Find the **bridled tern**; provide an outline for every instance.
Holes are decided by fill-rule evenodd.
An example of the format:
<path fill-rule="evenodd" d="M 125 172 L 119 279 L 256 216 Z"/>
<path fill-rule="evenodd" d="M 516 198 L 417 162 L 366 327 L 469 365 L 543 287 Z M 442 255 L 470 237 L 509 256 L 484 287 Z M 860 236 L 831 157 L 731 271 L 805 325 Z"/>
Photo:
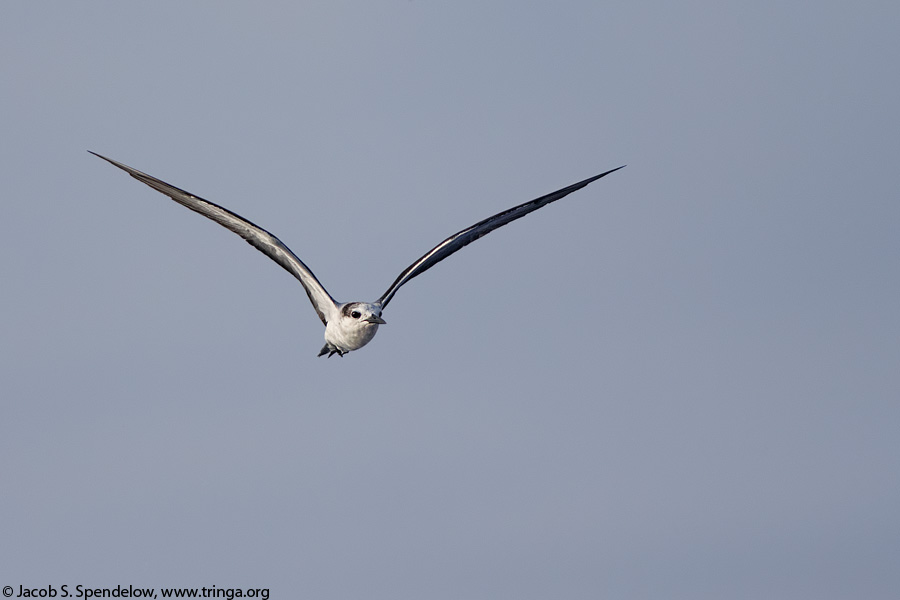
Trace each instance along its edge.
<path fill-rule="evenodd" d="M 227 209 L 114 160 L 92 153 L 126 172 L 133 177 L 190 209 L 216 222 L 234 232 L 296 277 L 303 286 L 319 317 L 325 325 L 325 344 L 317 356 L 337 354 L 341 356 L 366 345 L 376 334 L 379 325 L 387 323 L 381 318 L 382 312 L 401 286 L 470 243 L 498 228 L 586 186 L 592 182 L 624 167 L 618 167 L 501 212 L 462 230 L 445 239 L 405 269 L 376 302 L 336 302 L 305 264 L 277 237 Z"/>

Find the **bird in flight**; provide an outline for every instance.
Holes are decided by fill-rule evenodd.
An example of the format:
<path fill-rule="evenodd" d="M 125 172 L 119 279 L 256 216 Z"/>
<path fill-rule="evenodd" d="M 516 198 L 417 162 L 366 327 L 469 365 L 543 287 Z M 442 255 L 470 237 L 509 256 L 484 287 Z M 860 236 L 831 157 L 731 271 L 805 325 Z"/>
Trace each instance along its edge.
<path fill-rule="evenodd" d="M 618 167 L 496 214 L 458 232 L 445 239 L 414 262 L 402 272 L 378 300 L 371 302 L 336 302 L 307 266 L 276 236 L 225 208 L 121 163 L 93 152 L 89 152 L 126 172 L 133 177 L 190 209 L 216 222 L 237 234 L 297 278 L 304 288 L 316 312 L 325 326 L 325 344 L 317 356 L 343 355 L 366 345 L 375 335 L 379 326 L 386 323 L 381 316 L 383 311 L 401 286 L 467 245 L 496 229 L 566 196 L 625 166 Z"/>

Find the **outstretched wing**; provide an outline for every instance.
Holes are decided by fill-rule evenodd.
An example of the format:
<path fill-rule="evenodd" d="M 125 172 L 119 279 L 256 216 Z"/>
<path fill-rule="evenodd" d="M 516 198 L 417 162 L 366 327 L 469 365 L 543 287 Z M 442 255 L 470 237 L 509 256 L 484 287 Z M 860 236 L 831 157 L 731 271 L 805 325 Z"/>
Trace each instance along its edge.
<path fill-rule="evenodd" d="M 403 271 L 378 301 L 385 308 L 398 289 L 408 281 L 426 271 L 436 264 L 469 244 L 494 230 L 586 186 L 592 182 L 624 167 L 623 166 L 613 169 L 504 211 L 481 221 L 449 237 L 433 248 Z"/>
<path fill-rule="evenodd" d="M 282 242 L 274 235 L 232 212 L 222 207 L 121 163 L 93 152 L 89 152 L 123 170 L 136 179 L 171 198 L 180 204 L 211 219 L 240 236 L 254 247 L 269 257 L 297 278 L 305 289 L 319 317 L 324 324 L 337 312 L 336 303 L 307 266 Z"/>

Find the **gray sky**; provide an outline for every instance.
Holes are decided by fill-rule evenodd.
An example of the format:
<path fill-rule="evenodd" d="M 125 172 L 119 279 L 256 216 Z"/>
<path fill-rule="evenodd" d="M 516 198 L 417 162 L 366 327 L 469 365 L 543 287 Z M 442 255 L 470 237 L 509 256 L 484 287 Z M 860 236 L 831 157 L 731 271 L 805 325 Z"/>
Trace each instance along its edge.
<path fill-rule="evenodd" d="M 5 3 L 0 20 L 0 149 L 6 226 L 0 240 L 0 376 L 4 385 L 0 429 L 0 585 L 267 587 L 273 598 L 467 599 L 488 598 L 894 598 L 900 585 L 900 299 L 897 166 L 900 159 L 900 7 L 894 2 L 619 2 L 403 2 Z M 403 288 L 385 312 L 387 323 L 369 346 L 344 358 L 320 359 L 323 329 L 298 282 L 242 241 L 86 153 L 91 148 L 224 205 L 272 231 L 298 253 L 338 300 L 374 300 L 410 262 L 446 236 L 500 210 L 621 164 L 629 167 L 468 247 Z"/>

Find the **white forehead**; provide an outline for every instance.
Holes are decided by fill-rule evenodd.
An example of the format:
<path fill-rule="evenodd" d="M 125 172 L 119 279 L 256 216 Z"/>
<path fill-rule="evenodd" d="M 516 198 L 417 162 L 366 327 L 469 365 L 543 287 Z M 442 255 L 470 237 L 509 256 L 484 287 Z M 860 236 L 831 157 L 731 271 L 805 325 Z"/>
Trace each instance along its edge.
<path fill-rule="evenodd" d="M 345 314 L 349 314 L 354 311 L 369 315 L 380 315 L 380 307 L 376 304 L 360 302 L 350 302 L 345 305 L 341 311 Z"/>

